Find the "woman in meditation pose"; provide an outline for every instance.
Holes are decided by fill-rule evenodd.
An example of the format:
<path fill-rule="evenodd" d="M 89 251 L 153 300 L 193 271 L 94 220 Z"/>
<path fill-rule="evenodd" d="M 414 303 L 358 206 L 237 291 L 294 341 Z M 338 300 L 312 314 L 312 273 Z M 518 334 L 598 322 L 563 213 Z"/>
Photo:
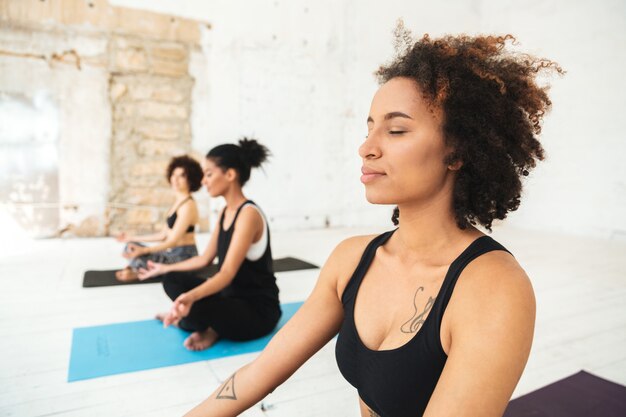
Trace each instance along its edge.
<path fill-rule="evenodd" d="M 187 416 L 236 416 L 274 390 L 338 333 L 335 356 L 342 375 L 356 388 L 362 416 L 403 417 L 417 416 L 440 417 L 501 417 L 526 364 L 532 342 L 535 316 L 535 299 L 530 280 L 515 258 L 504 247 L 475 226 L 491 230 L 492 222 L 519 208 L 523 178 L 544 155 L 538 138 L 542 117 L 551 104 L 545 89 L 537 85 L 534 76 L 543 71 L 563 71 L 552 61 L 508 53 L 505 46 L 513 37 L 471 36 L 461 35 L 432 39 L 427 36 L 406 46 L 392 62 L 377 71 L 381 85 L 372 100 L 367 122 L 367 136 L 357 152 L 362 160 L 361 179 L 369 203 L 396 205 L 392 219 L 397 228 L 376 236 L 356 236 L 341 242 L 330 255 L 309 298 L 255 360 L 239 369 Z M 399 40 L 411 38 L 402 33 Z"/>
<path fill-rule="evenodd" d="M 179 262 L 197 255 L 197 251 L 194 231 L 195 225 L 198 221 L 198 207 L 190 194 L 200 189 L 203 174 L 200 164 L 194 159 L 186 155 L 172 158 L 166 171 L 166 175 L 175 196 L 174 204 L 168 212 L 165 226 L 161 232 L 147 235 L 132 235 L 124 232 L 117 236 L 117 241 L 127 243 L 122 254 L 129 262 L 128 266 L 115 274 L 119 281 L 130 281 L 137 280 L 137 270 L 146 267 L 149 260 L 161 263 L 172 263 Z M 146 246 L 140 242 L 160 242 L 150 246 Z"/>
<path fill-rule="evenodd" d="M 260 166 L 269 156 L 268 149 L 256 141 L 243 138 L 238 144 L 222 144 L 210 150 L 203 163 L 204 176 L 202 181 L 211 197 L 223 197 L 226 204 L 220 215 L 207 247 L 202 254 L 181 262 L 170 264 L 149 262 L 147 268 L 140 270 L 139 277 L 144 279 L 165 273 L 163 284 L 165 292 L 174 302 L 169 313 L 157 315 L 167 325 L 174 324 L 193 333 L 183 343 L 189 350 L 201 350 L 209 348 L 219 338 L 234 340 L 248 340 L 262 337 L 273 330 L 281 316 L 276 279 L 274 275 L 268 223 L 260 208 L 244 195 L 242 188 L 250 177 L 251 168 Z M 208 279 L 198 276 L 192 272 L 213 262 L 217 256 L 219 271 Z"/>

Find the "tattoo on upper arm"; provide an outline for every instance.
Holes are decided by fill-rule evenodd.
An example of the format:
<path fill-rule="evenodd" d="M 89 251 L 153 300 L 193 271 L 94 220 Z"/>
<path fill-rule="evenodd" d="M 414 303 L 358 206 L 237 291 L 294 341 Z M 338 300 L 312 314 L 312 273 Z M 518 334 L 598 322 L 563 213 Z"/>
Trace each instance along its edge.
<path fill-rule="evenodd" d="M 220 389 L 217 394 L 216 399 L 223 399 L 238 400 L 235 391 L 235 374 L 234 374 L 227 380 L 226 380 Z"/>
<path fill-rule="evenodd" d="M 372 410 L 368 408 L 369 414 L 370 417 L 382 417 L 379 414 Z"/>
<path fill-rule="evenodd" d="M 424 287 L 419 287 L 416 292 L 414 296 L 414 303 L 415 311 L 413 317 L 406 322 L 402 325 L 400 330 L 404 333 L 414 333 L 418 331 L 421 327 L 425 321 L 425 317 L 431 309 L 434 303 L 434 299 L 430 296 L 421 313 L 418 314 L 418 308 L 415 300 L 416 300 L 419 293 L 424 290 Z"/>

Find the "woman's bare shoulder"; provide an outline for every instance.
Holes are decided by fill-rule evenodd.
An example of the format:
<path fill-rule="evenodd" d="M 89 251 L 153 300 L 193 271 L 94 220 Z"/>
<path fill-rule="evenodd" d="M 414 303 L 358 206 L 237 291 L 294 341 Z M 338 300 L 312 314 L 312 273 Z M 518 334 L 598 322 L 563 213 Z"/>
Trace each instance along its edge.
<path fill-rule="evenodd" d="M 453 316 L 466 325 L 468 321 L 474 320 L 478 314 L 489 315 L 494 322 L 499 318 L 504 319 L 503 323 L 519 320 L 534 320 L 535 310 L 535 298 L 530 278 L 514 257 L 506 251 L 492 251 L 480 256 L 468 264 L 457 281 L 449 306 L 453 312 Z"/>
<path fill-rule="evenodd" d="M 262 217 L 260 209 L 256 206 L 253 204 L 249 203 L 243 206 L 240 213 L 240 217 L 246 217 L 252 219 L 253 219 L 257 222 L 262 222 Z"/>
<path fill-rule="evenodd" d="M 333 284 L 337 291 L 338 296 L 340 297 L 348 283 L 354 271 L 357 267 L 362 256 L 367 246 L 377 235 L 361 235 L 347 238 L 340 242 L 335 248 L 324 265 L 324 269 L 330 272 L 329 276 L 332 276 L 335 282 Z"/>
<path fill-rule="evenodd" d="M 508 252 L 501 250 L 496 250 L 484 254 L 478 257 L 468 264 L 462 273 L 462 278 L 457 285 L 463 290 L 465 286 L 474 291 L 479 290 L 491 291 L 499 288 L 510 289 L 517 287 L 530 287 L 530 280 L 525 271 L 514 257 Z"/>
<path fill-rule="evenodd" d="M 340 255 L 344 256 L 356 253 L 362 253 L 367 245 L 378 235 L 373 234 L 371 235 L 362 235 L 354 236 L 347 238 L 343 240 L 338 244 L 332 254 Z"/>
<path fill-rule="evenodd" d="M 196 201 L 192 198 L 188 198 L 187 200 L 183 202 L 177 207 L 176 211 L 178 215 L 196 214 L 198 210 Z"/>

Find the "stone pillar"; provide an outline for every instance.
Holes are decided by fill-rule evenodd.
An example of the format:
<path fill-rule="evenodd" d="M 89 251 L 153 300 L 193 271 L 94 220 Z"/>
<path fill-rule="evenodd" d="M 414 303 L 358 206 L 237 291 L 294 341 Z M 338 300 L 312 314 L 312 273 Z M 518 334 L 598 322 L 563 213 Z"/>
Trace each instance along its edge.
<path fill-rule="evenodd" d="M 110 42 L 110 97 L 112 108 L 110 215 L 109 229 L 111 233 L 131 229 L 138 232 L 149 232 L 161 227 L 164 213 L 172 202 L 172 195 L 165 177 L 166 168 L 171 156 L 191 152 L 190 120 L 191 102 L 191 92 L 194 83 L 188 72 L 189 51 L 187 45 L 180 43 L 160 43 L 116 35 Z"/>
<path fill-rule="evenodd" d="M 0 0 L 0 64 L 11 64 L 11 60 L 21 60 L 19 65 L 31 65 L 39 70 L 36 74 L 53 74 L 40 71 L 42 61 L 52 68 L 61 67 L 83 72 L 80 79 L 98 80 L 87 85 L 62 74 L 53 79 L 64 81 L 54 91 L 58 101 L 72 106 L 70 122 L 59 133 L 59 160 L 63 161 L 63 173 L 58 181 L 60 199 L 49 203 L 50 209 L 60 212 L 55 236 L 103 236 L 123 230 L 149 232 L 162 227 L 165 212 L 174 200 L 164 173 L 171 156 L 191 152 L 191 133 L 190 120 L 194 82 L 189 72 L 190 54 L 201 52 L 201 34 L 211 28 L 209 23 L 134 9 L 112 6 L 105 0 Z M 95 165 L 97 174 L 88 175 Z M 107 84 L 109 103 L 105 101 Z M 109 158 L 108 173 L 104 169 Z M 36 85 L 47 81 L 38 79 Z M 76 120 L 87 121 L 84 126 Z M 97 135 L 88 129 L 99 130 Z M 76 131 L 80 129 L 84 131 L 84 136 Z M 88 112 L 90 117 L 79 117 Z"/>

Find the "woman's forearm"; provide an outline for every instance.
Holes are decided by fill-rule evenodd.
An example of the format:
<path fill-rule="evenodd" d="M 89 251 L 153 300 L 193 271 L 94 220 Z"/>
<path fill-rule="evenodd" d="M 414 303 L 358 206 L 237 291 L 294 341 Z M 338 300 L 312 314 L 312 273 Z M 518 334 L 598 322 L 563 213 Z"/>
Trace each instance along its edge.
<path fill-rule="evenodd" d="M 271 392 L 283 381 L 273 381 L 256 371 L 257 366 L 253 362 L 241 368 L 232 375 L 213 392 L 207 399 L 187 413 L 184 417 L 235 417 L 261 400 Z"/>
<path fill-rule="evenodd" d="M 188 293 L 194 302 L 198 300 L 217 293 L 224 289 L 229 285 L 233 278 L 234 277 L 222 271 L 219 271 L 209 279 L 200 285 L 189 291 Z"/>
<path fill-rule="evenodd" d="M 190 271 L 196 270 L 202 268 L 207 265 L 206 260 L 201 256 L 195 256 L 189 259 L 176 263 L 172 264 L 164 265 L 165 272 L 173 272 L 177 271 L 181 272 Z"/>
<path fill-rule="evenodd" d="M 165 250 L 176 246 L 176 241 L 174 240 L 168 240 L 170 239 L 166 240 L 162 243 L 148 247 L 145 248 L 146 254 L 160 252 Z M 162 241 L 163 239 L 159 240 Z"/>
<path fill-rule="evenodd" d="M 305 362 L 332 338 L 339 330 L 343 316 L 343 307 L 332 286 L 324 282 L 315 287 L 311 295 L 298 311 L 272 338 L 266 347 L 254 361 L 238 370 L 222 384 L 203 402 L 188 413 L 186 417 L 215 417 L 236 416 L 262 399 L 284 382 Z M 323 273 L 329 274 L 335 272 L 325 266 Z"/>

